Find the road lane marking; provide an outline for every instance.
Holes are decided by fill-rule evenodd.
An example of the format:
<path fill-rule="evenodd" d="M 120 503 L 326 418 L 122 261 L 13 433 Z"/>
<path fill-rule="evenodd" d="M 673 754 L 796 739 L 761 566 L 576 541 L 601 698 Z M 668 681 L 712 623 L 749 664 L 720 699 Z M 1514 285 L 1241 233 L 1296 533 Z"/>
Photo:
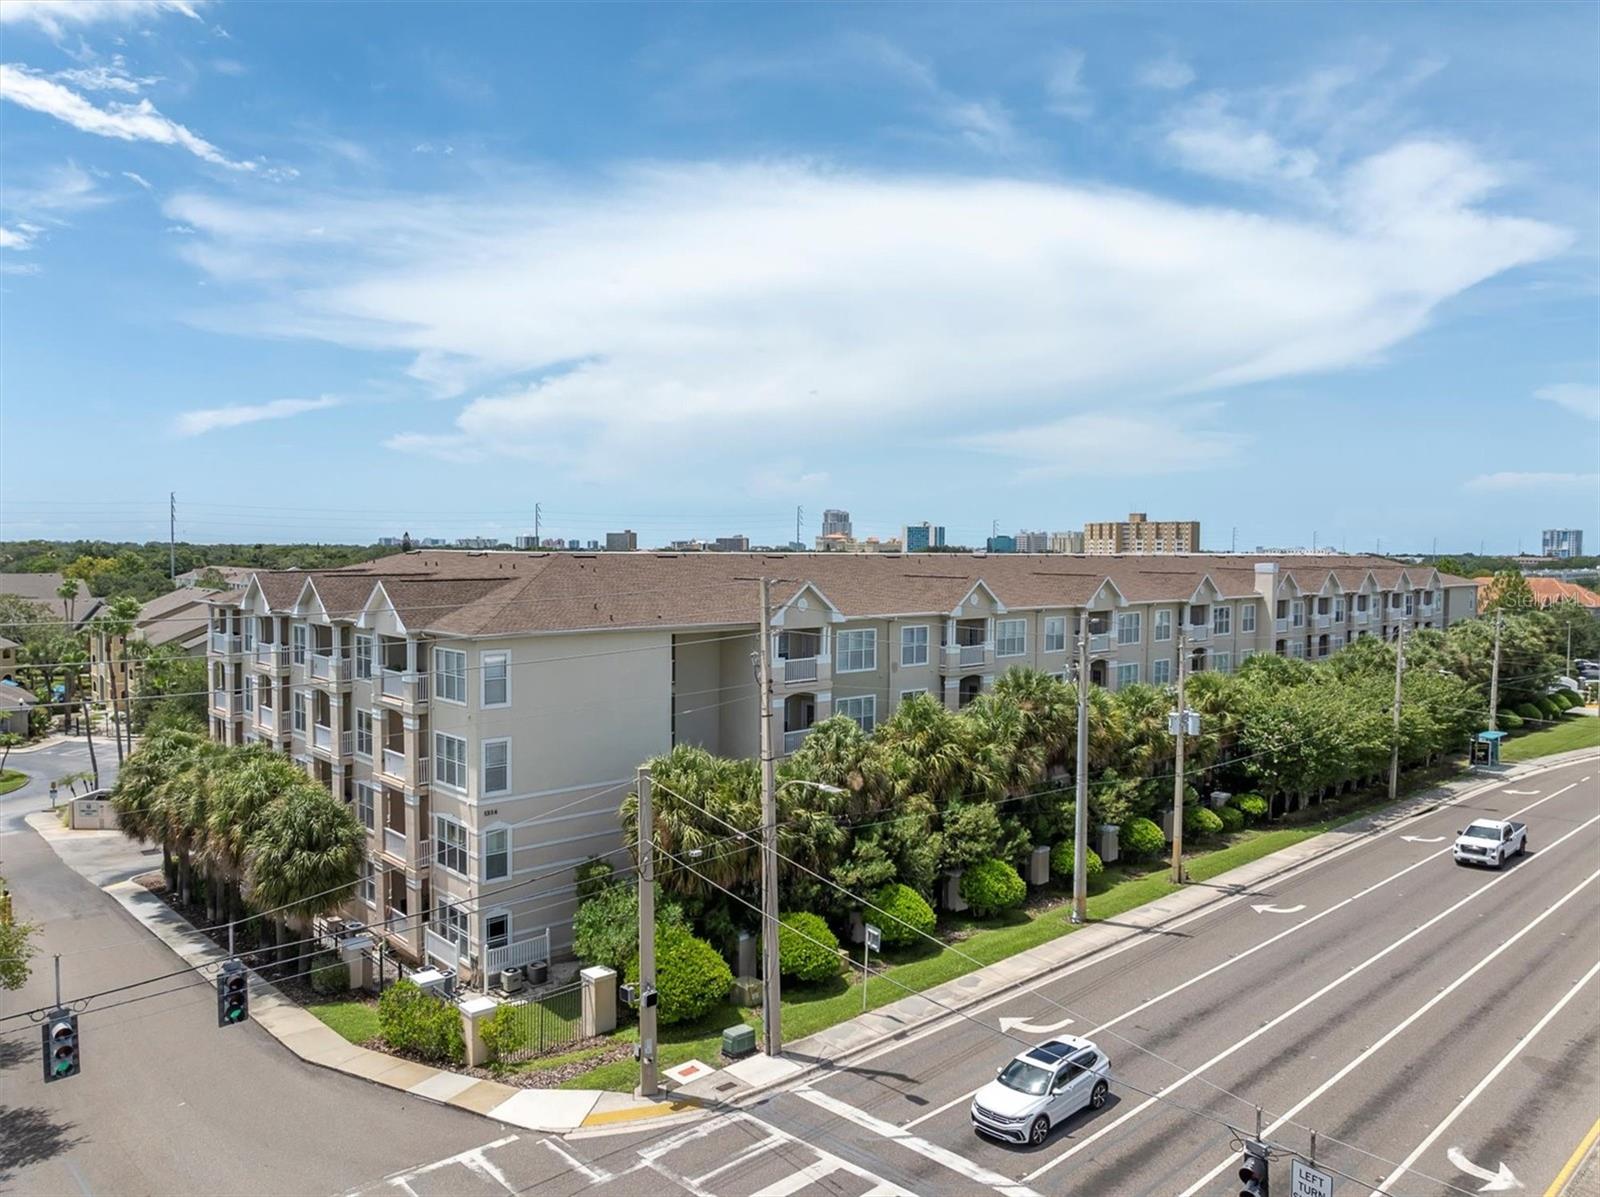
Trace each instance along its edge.
<path fill-rule="evenodd" d="M 1416 843 L 1435 843 L 1444 842 L 1446 837 L 1441 836 L 1435 837 L 1407 836 L 1400 836 L 1401 841 Z"/>
<path fill-rule="evenodd" d="M 1031 1188 L 973 1162 L 955 1152 L 908 1133 L 904 1129 L 879 1119 L 829 1095 L 810 1088 L 796 1089 L 794 1095 L 881 1137 L 908 1149 L 971 1181 L 994 1189 L 1005 1197 L 1040 1197 Z"/>
<path fill-rule="evenodd" d="M 1386 1189 L 1400 1174 L 1404 1172 L 1450 1127 L 1457 1117 L 1473 1103 L 1533 1040 L 1600 971 L 1600 961 L 1597 961 L 1580 980 L 1563 995 L 1530 1030 L 1525 1033 L 1500 1060 L 1411 1153 L 1402 1161 L 1380 1186 Z M 1599 872 L 1591 876 L 1600 876 Z"/>
<path fill-rule="evenodd" d="M 724 1172 L 737 1167 L 769 1149 L 785 1142 L 785 1136 L 779 1133 L 771 1133 L 764 1138 L 749 1146 L 715 1168 L 695 1178 L 694 1183 L 699 1187 Z"/>
<path fill-rule="evenodd" d="M 567 1164 L 570 1168 L 586 1177 L 593 1184 L 602 1184 L 612 1179 L 612 1174 L 602 1169 L 593 1167 L 585 1163 L 552 1140 L 547 1138 L 541 1142 Z"/>
<path fill-rule="evenodd" d="M 1092 1039 L 1097 1035 L 1175 995 L 1256 953 L 1266 949 L 1419 868 L 1453 851 L 1453 846 L 1432 853 L 1315 914 L 1148 999 L 1120 1015 L 1085 1032 L 1084 1037 Z M 975 1088 L 903 1124 L 907 1130 L 927 1121 L 970 1099 L 979 1091 Z M 1574 782 L 1511 814 L 1520 815 L 1571 790 L 1581 783 Z M 1011 993 L 971 1012 L 976 1014 L 1001 1002 L 1012 1000 L 1024 995 Z M 1079 968 L 1074 968 L 1035 987 L 1030 993 L 1047 984 L 1062 979 Z M 1214 907 L 1190 917 L 1195 918 L 1214 912 Z M 1130 947 L 1145 942 L 1137 938 L 1127 942 Z M 880 1052 L 862 1058 L 856 1063 L 864 1063 Z M 1191 920 L 1186 919 L 1174 924 L 1172 930 Z M 1077 967 L 1087 967 L 1100 961 L 1096 960 Z"/>
<path fill-rule="evenodd" d="M 1453 1146 L 1447 1150 L 1447 1158 L 1454 1167 L 1478 1180 L 1487 1182 L 1478 1190 L 1482 1192 L 1504 1191 L 1524 1187 L 1502 1159 L 1497 1171 L 1491 1171 L 1475 1164 L 1457 1147 Z"/>
<path fill-rule="evenodd" d="M 471 1167 L 470 1161 L 482 1158 L 482 1153 L 505 1146 L 517 1140 L 520 1136 L 513 1134 L 434 1162 L 399 1171 L 384 1178 L 384 1182 L 413 1194 L 409 1181 L 441 1169 L 456 1165 Z M 357 1197 L 364 1189 L 350 1190 L 346 1197 Z"/>
<path fill-rule="evenodd" d="M 1286 914 L 1293 914 L 1298 913 L 1306 908 L 1305 904 L 1300 904 L 1290 907 L 1281 908 L 1269 903 L 1252 905 L 1251 909 L 1257 913 Z"/>
<path fill-rule="evenodd" d="M 1542 923 L 1600 876 L 1598 869 L 1502 943 L 1355 1057 L 1266 1127 L 1264 1133 L 1270 1135 L 1343 1080 L 1490 963 Z M 1233 1161 L 1224 1160 L 1181 1196 L 1193 1197 Z M 1597 820 L 1592 819 L 1562 838 L 1567 838 Z M 1414 1153 L 1402 1167 L 1409 1167 L 1419 1153 Z M 1388 1188 L 1387 1180 L 1381 1187 Z"/>
<path fill-rule="evenodd" d="M 998 1020 L 1001 1033 L 1010 1033 L 1014 1031 L 1032 1034 L 1047 1034 L 1059 1031 L 1074 1023 L 1075 1019 L 1068 1017 L 1048 1024 L 1036 1024 L 1026 1018 L 1002 1017 Z"/>
<path fill-rule="evenodd" d="M 1558 1197 L 1590 1150 L 1600 1141 L 1600 1119 L 1597 1119 L 1554 1179 L 1543 1197 Z"/>
<path fill-rule="evenodd" d="M 1065 1152 L 1024 1177 L 1025 1181 L 1032 1181 L 1147 1109 L 1158 1101 L 1202 1074 L 1358 975 L 1469 903 L 1478 899 L 1497 885 L 1514 877 L 1519 870 L 1500 874 L 1422 924 L 1351 968 L 1288 1009 L 1167 1086 L 1099 1130 L 1079 1141 Z M 1551 843 L 1542 855 L 1546 855 L 1567 840 L 1600 821 L 1600 815 L 1596 815 Z M 1522 929 L 1508 944 L 1535 926 L 1555 908 L 1553 907 Z M 1226 1162 L 1216 1168 L 1206 1179 L 1208 1181 L 1226 1167 Z M 1184 1197 L 1191 1197 L 1198 1187 L 1189 1190 Z"/>

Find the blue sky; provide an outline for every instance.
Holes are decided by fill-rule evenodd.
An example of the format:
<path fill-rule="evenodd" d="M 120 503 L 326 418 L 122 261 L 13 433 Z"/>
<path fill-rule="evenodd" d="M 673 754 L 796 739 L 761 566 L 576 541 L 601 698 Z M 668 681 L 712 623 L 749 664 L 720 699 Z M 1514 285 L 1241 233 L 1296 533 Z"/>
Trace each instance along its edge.
<path fill-rule="evenodd" d="M 929 518 L 971 543 L 990 528 L 1067 528 L 1133 511 L 1203 520 L 1207 547 L 1277 545 L 1514 550 L 1547 526 L 1600 526 L 1600 333 L 1595 292 L 1600 188 L 1600 11 L 1589 5 L 544 5 L 5 2 L 0 17 L 0 535 L 165 537 L 167 491 L 178 491 L 180 537 L 367 541 L 383 534 L 511 536 L 541 502 L 547 532 L 586 538 L 626 524 L 647 540 L 741 532 L 762 543 L 792 536 L 794 508 L 848 507 L 863 534 Z"/>

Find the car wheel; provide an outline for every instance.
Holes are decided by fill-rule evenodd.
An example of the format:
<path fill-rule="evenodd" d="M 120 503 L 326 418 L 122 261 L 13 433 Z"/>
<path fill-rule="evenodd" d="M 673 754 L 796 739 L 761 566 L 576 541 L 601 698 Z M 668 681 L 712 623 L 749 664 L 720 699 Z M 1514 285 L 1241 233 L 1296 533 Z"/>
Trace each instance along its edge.
<path fill-rule="evenodd" d="M 1040 1114 L 1031 1125 L 1029 1133 L 1029 1144 L 1036 1147 L 1043 1145 L 1048 1137 L 1050 1130 L 1049 1118 Z"/>
<path fill-rule="evenodd" d="M 1520 845 L 1516 855 L 1520 857 L 1526 854 L 1527 848 L 1527 841 L 1525 837 Z"/>
<path fill-rule="evenodd" d="M 1103 1108 L 1106 1102 L 1108 1094 L 1108 1085 L 1102 1080 L 1096 1084 L 1091 1094 L 1089 1107 L 1094 1110 L 1099 1110 Z"/>

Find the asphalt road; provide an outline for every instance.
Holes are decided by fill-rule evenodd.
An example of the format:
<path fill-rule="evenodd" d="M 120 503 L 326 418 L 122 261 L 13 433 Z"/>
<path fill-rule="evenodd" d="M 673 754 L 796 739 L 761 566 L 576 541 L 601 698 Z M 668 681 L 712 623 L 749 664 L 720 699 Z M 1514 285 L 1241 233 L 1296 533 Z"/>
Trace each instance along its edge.
<path fill-rule="evenodd" d="M 1504 783 L 1293 872 L 1174 927 L 876 1052 L 747 1109 L 664 1134 L 548 1141 L 515 1135 L 467 1160 L 444 1161 L 405 1180 L 418 1193 L 688 1193 L 708 1197 L 795 1193 L 1050 1194 L 1069 1192 L 1196 1197 L 1236 1193 L 1234 1128 L 1252 1128 L 1258 1103 L 1270 1138 L 1291 1152 L 1309 1155 L 1311 1128 L 1318 1132 L 1316 1160 L 1336 1173 L 1336 1194 L 1380 1192 L 1414 1197 L 1477 1192 L 1492 1181 L 1543 1193 L 1600 1111 L 1600 766 L 1592 761 Z M 999 1026 L 1001 1017 L 1065 1029 L 1097 1040 L 1112 1057 L 1118 1080 L 1107 1108 L 1067 1121 L 1037 1150 L 977 1139 L 967 1118 L 968 1095 L 1013 1053 L 1049 1034 Z M 1457 828 L 1478 815 L 1517 816 L 1530 824 L 1530 853 L 1501 872 L 1457 867 L 1447 853 Z M 1277 1191 L 1290 1191 L 1287 1157 L 1274 1166 Z"/>

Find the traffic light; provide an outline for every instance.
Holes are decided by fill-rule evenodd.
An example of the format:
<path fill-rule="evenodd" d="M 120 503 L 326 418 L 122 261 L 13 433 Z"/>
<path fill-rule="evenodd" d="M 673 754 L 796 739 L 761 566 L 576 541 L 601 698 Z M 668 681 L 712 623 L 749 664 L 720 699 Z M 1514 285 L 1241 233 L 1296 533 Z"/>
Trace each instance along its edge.
<path fill-rule="evenodd" d="M 80 1070 L 78 1016 L 73 1012 L 63 1009 L 55 1009 L 48 1014 L 42 1026 L 42 1053 L 45 1083 L 49 1083 L 76 1075 Z"/>
<path fill-rule="evenodd" d="M 1269 1160 L 1268 1150 L 1265 1144 L 1254 1140 L 1245 1140 L 1238 1174 L 1240 1182 L 1239 1197 L 1269 1197 L 1270 1185 Z"/>
<path fill-rule="evenodd" d="M 219 1027 L 235 1025 L 248 1020 L 249 1012 L 248 969 L 238 960 L 229 960 L 223 966 L 216 979 L 217 995 L 217 1017 Z"/>

